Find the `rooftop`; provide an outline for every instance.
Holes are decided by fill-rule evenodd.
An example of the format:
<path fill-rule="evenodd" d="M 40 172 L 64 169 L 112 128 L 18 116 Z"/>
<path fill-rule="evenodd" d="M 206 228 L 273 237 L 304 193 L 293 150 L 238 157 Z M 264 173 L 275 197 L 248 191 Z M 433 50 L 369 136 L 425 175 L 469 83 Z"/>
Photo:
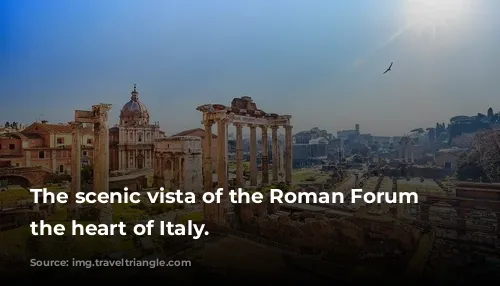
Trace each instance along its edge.
<path fill-rule="evenodd" d="M 171 137 L 186 136 L 191 136 L 203 138 L 205 137 L 205 130 L 201 128 L 194 128 L 196 129 L 191 129 L 180 132 L 171 136 Z M 212 133 L 212 138 L 217 138 L 217 136 L 213 134 Z"/>
<path fill-rule="evenodd" d="M 65 124 L 61 123 L 57 124 L 53 124 L 37 122 L 34 122 L 29 126 L 22 131 L 22 134 L 30 133 L 31 134 L 36 133 L 36 131 L 44 131 L 50 133 L 69 134 L 72 132 L 72 128 L 70 124 Z M 86 132 L 92 132 L 93 129 L 90 127 L 86 127 L 81 131 Z"/>

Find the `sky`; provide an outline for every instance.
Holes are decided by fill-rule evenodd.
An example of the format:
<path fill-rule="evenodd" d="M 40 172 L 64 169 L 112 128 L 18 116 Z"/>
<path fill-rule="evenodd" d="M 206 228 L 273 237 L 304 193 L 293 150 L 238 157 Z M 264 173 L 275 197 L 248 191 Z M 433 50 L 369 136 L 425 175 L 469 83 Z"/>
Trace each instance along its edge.
<path fill-rule="evenodd" d="M 270 113 L 291 114 L 295 132 L 320 127 L 333 133 L 360 125 L 361 132 L 381 136 L 395 136 L 409 133 L 411 129 L 435 126 L 435 122 L 448 122 L 451 116 L 485 113 L 490 106 L 500 112 L 500 54 L 498 50 L 500 43 L 500 0 L 191 0 L 85 0 L 1 0 L 0 8 L 0 122 L 15 121 L 26 123 L 42 119 L 52 123 L 72 121 L 74 109 L 89 109 L 100 102 L 114 104 L 109 116 L 111 125 L 118 123 L 119 110 L 129 100 L 133 84 L 137 84 L 141 100 L 148 108 L 152 121 L 158 121 L 167 135 L 200 126 L 201 116 L 195 107 L 208 103 L 229 105 L 234 97 L 251 96 L 261 110 Z M 394 65 L 389 73 L 382 74 L 392 61 Z"/>

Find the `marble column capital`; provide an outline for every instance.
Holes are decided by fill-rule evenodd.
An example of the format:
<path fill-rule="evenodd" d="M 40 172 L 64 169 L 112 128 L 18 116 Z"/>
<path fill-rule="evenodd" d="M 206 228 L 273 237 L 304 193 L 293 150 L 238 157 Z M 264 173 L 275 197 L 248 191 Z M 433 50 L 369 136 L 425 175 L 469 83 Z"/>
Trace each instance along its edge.
<path fill-rule="evenodd" d="M 83 124 L 79 122 L 71 121 L 73 122 L 69 122 L 67 123 L 71 126 L 72 130 L 78 130 L 83 128 Z"/>
<path fill-rule="evenodd" d="M 269 126 L 265 125 L 261 125 L 258 127 L 260 127 L 263 133 L 264 134 L 268 135 L 267 134 L 266 132 L 268 131 Z"/>
<path fill-rule="evenodd" d="M 226 118 L 221 118 L 216 120 L 218 124 L 225 124 L 229 123 L 229 120 Z"/>
<path fill-rule="evenodd" d="M 214 120 L 204 120 L 206 121 L 202 121 L 202 123 L 204 126 L 209 128 L 210 126 L 211 128 L 214 123 Z"/>
<path fill-rule="evenodd" d="M 269 127 L 274 131 L 277 131 L 280 127 L 276 125 L 273 125 Z"/>
<path fill-rule="evenodd" d="M 233 123 L 233 125 L 237 128 L 241 128 L 239 129 L 243 128 L 244 124 L 240 123 Z"/>
<path fill-rule="evenodd" d="M 257 126 L 254 124 L 247 124 L 247 125 L 251 130 L 255 130 Z"/>

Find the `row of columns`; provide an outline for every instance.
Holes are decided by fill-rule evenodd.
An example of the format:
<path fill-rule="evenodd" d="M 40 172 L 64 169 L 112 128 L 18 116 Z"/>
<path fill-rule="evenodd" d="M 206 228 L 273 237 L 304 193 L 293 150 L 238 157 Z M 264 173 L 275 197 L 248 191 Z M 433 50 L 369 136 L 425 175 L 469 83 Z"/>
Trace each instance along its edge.
<path fill-rule="evenodd" d="M 76 209 L 76 193 L 81 191 L 81 136 L 82 124 L 75 122 L 70 122 L 72 130 L 71 167 L 71 173 L 72 177 L 71 184 L 71 190 L 69 200 L 69 208 L 70 216 L 74 217 Z"/>
<path fill-rule="evenodd" d="M 227 126 L 228 122 L 225 118 L 218 120 L 208 120 L 204 122 L 205 128 L 205 136 L 203 156 L 204 184 L 206 190 L 211 190 L 213 186 L 212 173 L 212 125 L 217 122 L 217 130 L 218 164 L 217 169 L 218 187 L 227 190 L 228 186 L 227 169 Z M 255 186 L 258 184 L 257 179 L 257 127 L 261 128 L 262 132 L 262 183 L 265 184 L 269 183 L 268 133 L 269 126 L 272 131 L 271 144 L 273 161 L 272 170 L 272 182 L 278 182 L 278 156 L 278 132 L 279 126 L 273 126 L 249 124 L 250 132 L 250 185 Z M 243 124 L 239 123 L 235 123 L 236 131 L 236 183 L 239 187 L 244 185 L 243 172 L 243 161 L 242 134 Z M 292 125 L 285 125 L 285 151 L 286 155 L 285 164 L 285 182 L 290 185 L 292 176 Z"/>
<path fill-rule="evenodd" d="M 118 170 L 124 170 L 135 169 L 148 168 L 152 167 L 152 159 L 154 151 L 154 148 L 143 149 L 123 150 L 119 147 L 118 154 Z M 139 164 L 139 160 L 142 160 L 142 165 Z M 142 153 L 139 152 L 142 151 Z"/>

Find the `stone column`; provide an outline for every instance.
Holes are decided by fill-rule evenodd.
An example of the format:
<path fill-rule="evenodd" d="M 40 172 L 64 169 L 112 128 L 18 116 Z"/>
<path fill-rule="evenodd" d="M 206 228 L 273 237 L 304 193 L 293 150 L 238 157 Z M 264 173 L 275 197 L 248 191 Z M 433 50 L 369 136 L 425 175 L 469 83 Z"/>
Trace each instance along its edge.
<path fill-rule="evenodd" d="M 414 161 L 414 157 L 413 146 L 411 145 L 409 146 L 410 156 L 410 163 L 413 163 Z"/>
<path fill-rule="evenodd" d="M 279 142 L 278 144 L 279 158 L 279 169 L 278 173 L 279 179 L 280 182 L 284 182 L 285 170 L 285 162 L 284 149 L 285 149 L 282 142 Z"/>
<path fill-rule="evenodd" d="M 267 184 L 269 183 L 268 152 L 268 142 L 267 138 L 268 127 L 264 125 L 263 125 L 261 126 L 260 126 L 262 130 L 262 151 L 261 155 L 262 167 L 262 182 L 263 184 Z"/>
<path fill-rule="evenodd" d="M 110 163 L 109 140 L 109 134 L 108 127 L 106 122 L 102 122 L 104 123 L 101 123 L 101 137 L 100 141 L 101 143 L 101 154 L 103 158 L 103 164 L 102 169 L 103 181 L 102 192 L 110 193 L 109 192 L 109 177 Z"/>
<path fill-rule="evenodd" d="M 93 157 L 92 165 L 93 179 L 93 191 L 97 193 L 101 191 L 101 185 L 100 187 L 101 179 L 101 167 L 102 165 L 101 161 L 102 157 L 101 152 L 101 142 L 100 133 L 99 128 L 100 130 L 100 125 L 101 124 L 98 123 L 94 124 Z"/>
<path fill-rule="evenodd" d="M 292 181 L 292 131 L 292 127 L 291 125 L 287 125 L 286 127 L 285 125 L 285 141 L 286 139 L 285 145 L 285 149 L 286 156 L 285 163 L 285 180 L 286 184 L 291 185 Z"/>
<path fill-rule="evenodd" d="M 116 169 L 121 170 L 122 170 L 122 153 L 121 146 L 118 146 L 118 168 Z"/>
<path fill-rule="evenodd" d="M 94 137 L 98 139 L 94 146 L 94 150 L 97 148 L 97 153 L 95 150 L 94 153 L 94 158 L 97 158 L 97 162 L 94 165 L 94 192 L 100 193 L 103 192 L 109 193 L 109 133 L 107 123 L 107 114 L 111 107 L 110 105 L 101 104 L 93 107 L 93 110 L 96 115 L 97 122 L 94 126 Z M 98 222 L 102 224 L 112 224 L 112 208 L 110 204 L 107 204 L 97 204 L 98 212 Z M 98 171 L 96 177 L 95 171 Z"/>
<path fill-rule="evenodd" d="M 72 132 L 72 136 L 71 172 L 72 177 L 71 184 L 71 190 L 69 200 L 69 214 L 70 218 L 76 218 L 76 193 L 81 191 L 81 124 L 76 122 L 71 122 Z"/>
<path fill-rule="evenodd" d="M 278 151 L 278 126 L 271 126 L 272 132 L 272 180 L 274 183 L 278 182 L 278 171 L 279 161 L 278 156 L 279 158 Z"/>
<path fill-rule="evenodd" d="M 242 142 L 242 124 L 238 123 L 235 124 L 236 128 L 236 182 L 237 186 L 235 187 L 242 187 L 244 186 L 243 175 L 243 164 L 242 159 L 243 161 Z"/>
<path fill-rule="evenodd" d="M 213 191 L 212 163 L 212 129 L 213 121 L 204 121 L 205 131 L 205 138 L 203 146 L 203 161 L 204 183 L 204 192 Z"/>
<path fill-rule="evenodd" d="M 226 143 L 227 145 L 226 131 L 227 119 L 219 119 L 217 122 L 218 150 L 218 166 L 217 170 L 218 176 L 218 187 L 224 189 L 224 197 L 228 191 L 228 183 L 226 167 L 227 162 L 226 153 Z"/>
<path fill-rule="evenodd" d="M 253 186 L 257 186 L 257 147 L 256 130 L 256 126 L 251 124 L 249 125 L 250 129 L 250 185 Z"/>
<path fill-rule="evenodd" d="M 158 167 L 159 171 L 158 175 L 160 184 L 159 187 L 163 187 L 166 188 L 165 184 L 165 180 L 164 171 L 165 166 L 163 153 L 159 153 L 158 158 Z"/>
<path fill-rule="evenodd" d="M 183 168 L 182 159 L 182 155 L 179 155 L 178 162 L 179 167 L 178 170 L 178 188 L 181 189 L 183 188 Z"/>

